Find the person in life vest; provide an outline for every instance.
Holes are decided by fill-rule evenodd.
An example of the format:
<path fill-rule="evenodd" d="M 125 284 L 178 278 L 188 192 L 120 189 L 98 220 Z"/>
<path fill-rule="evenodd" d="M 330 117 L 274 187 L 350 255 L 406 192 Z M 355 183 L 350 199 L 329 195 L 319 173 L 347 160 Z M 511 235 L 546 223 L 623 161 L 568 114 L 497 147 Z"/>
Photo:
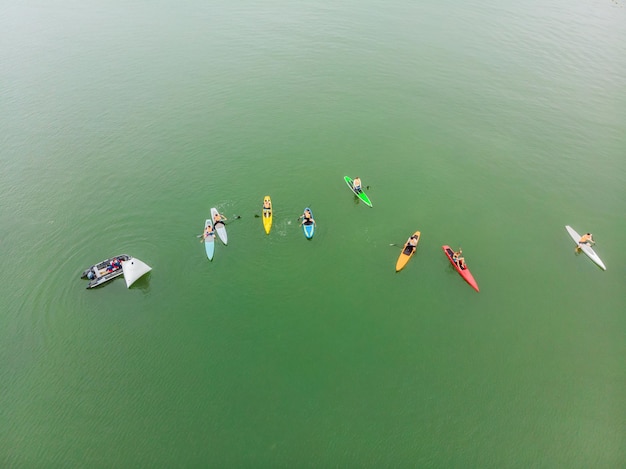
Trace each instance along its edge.
<path fill-rule="evenodd" d="M 264 200 L 263 207 L 263 213 L 264 217 L 269 217 L 271 214 L 271 201 L 269 198 L 265 198 Z"/>
<path fill-rule="evenodd" d="M 209 237 L 211 236 L 215 236 L 215 233 L 213 229 L 213 226 L 209 224 L 210 225 L 207 225 L 203 234 L 203 240 L 205 240 Z"/>
<path fill-rule="evenodd" d="M 218 223 L 222 223 L 220 224 L 224 225 L 224 221 L 228 219 L 227 218 L 219 213 L 216 213 L 214 217 L 214 225 L 217 225 Z"/>
<path fill-rule="evenodd" d="M 466 267 L 463 255 L 462 254 L 462 250 L 463 249 L 459 248 L 458 252 L 454 252 L 452 257 L 453 261 L 457 264 L 460 269 L 465 269 Z"/>
<path fill-rule="evenodd" d="M 415 251 L 418 241 L 418 237 L 415 235 L 410 236 L 405 244 L 405 254 L 410 254 L 414 249 Z"/>
<path fill-rule="evenodd" d="M 120 268 L 121 268 L 121 263 L 119 259 L 118 258 L 114 258 L 111 262 L 106 268 L 107 272 L 111 272 Z"/>
<path fill-rule="evenodd" d="M 310 211 L 311 210 L 306 209 L 302 216 L 299 218 L 302 218 L 302 223 L 301 221 L 300 225 L 304 224 L 308 225 L 313 224 L 315 224 L 315 220 L 314 220 Z"/>
<path fill-rule="evenodd" d="M 353 181 L 353 190 L 358 193 L 362 191 L 361 184 L 362 184 L 360 179 L 357 175 Z"/>

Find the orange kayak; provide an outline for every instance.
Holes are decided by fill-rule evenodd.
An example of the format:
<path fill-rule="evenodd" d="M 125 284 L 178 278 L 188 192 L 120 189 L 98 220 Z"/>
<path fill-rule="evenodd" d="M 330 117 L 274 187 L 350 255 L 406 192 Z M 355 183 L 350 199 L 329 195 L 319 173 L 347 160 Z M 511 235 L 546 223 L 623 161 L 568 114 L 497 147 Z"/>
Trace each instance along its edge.
<path fill-rule="evenodd" d="M 417 245 L 414 249 L 408 245 L 408 240 L 403 247 L 396 264 L 396 272 L 398 272 L 404 268 L 408 262 L 415 252 Z M 412 236 L 417 237 L 418 244 L 421 237 L 421 231 L 416 231 Z"/>

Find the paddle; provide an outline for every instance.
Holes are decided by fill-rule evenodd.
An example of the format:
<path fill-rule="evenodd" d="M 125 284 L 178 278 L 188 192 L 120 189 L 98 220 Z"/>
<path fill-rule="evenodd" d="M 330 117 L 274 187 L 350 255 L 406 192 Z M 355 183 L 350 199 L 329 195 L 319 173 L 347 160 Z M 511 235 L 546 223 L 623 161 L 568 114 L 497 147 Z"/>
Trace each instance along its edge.
<path fill-rule="evenodd" d="M 302 218 L 303 220 L 304 214 L 300 216 L 295 220 L 297 221 L 301 220 Z M 312 206 L 310 204 L 306 206 L 309 208 Z M 302 224 L 301 222 L 300 225 Z"/>
<path fill-rule="evenodd" d="M 206 237 L 205 239 L 204 234 L 205 233 L 198 235 L 195 237 L 200 238 L 200 243 L 206 242 L 205 241 Z M 213 235 L 214 237 L 214 233 L 213 231 Z"/>
<path fill-rule="evenodd" d="M 242 217 L 238 215 L 234 215 L 232 221 L 236 220 L 241 218 Z"/>
<path fill-rule="evenodd" d="M 227 223 L 226 224 L 227 220 L 230 224 L 230 221 L 233 221 L 241 218 L 241 216 L 237 215 L 233 215 L 233 218 L 231 219 L 223 218 L 222 221 L 218 222 L 219 223 L 224 223 L 225 226 Z"/>

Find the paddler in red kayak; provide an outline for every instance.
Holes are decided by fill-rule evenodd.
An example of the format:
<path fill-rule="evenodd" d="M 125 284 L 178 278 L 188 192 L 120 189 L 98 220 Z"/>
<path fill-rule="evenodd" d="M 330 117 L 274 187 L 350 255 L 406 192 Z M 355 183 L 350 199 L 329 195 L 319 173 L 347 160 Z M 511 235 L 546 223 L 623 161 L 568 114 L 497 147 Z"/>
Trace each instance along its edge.
<path fill-rule="evenodd" d="M 459 251 L 453 253 L 452 259 L 458 266 L 462 270 L 466 268 L 465 262 L 462 254 L 462 250 L 463 249 L 459 248 Z"/>

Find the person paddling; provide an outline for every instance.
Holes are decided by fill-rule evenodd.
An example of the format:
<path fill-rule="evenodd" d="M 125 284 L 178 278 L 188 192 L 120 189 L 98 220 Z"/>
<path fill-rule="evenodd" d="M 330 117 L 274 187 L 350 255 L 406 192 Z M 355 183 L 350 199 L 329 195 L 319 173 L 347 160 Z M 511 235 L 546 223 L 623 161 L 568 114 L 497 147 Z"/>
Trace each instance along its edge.
<path fill-rule="evenodd" d="M 362 191 L 362 186 L 361 188 L 362 182 L 361 184 L 361 180 L 357 175 L 353 181 L 353 190 L 358 193 Z"/>
<path fill-rule="evenodd" d="M 269 198 L 265 198 L 264 200 L 263 207 L 263 214 L 265 218 L 270 217 L 271 213 L 271 201 Z"/>
<path fill-rule="evenodd" d="M 408 238 L 407 242 L 405 244 L 405 254 L 409 255 L 414 249 L 415 251 L 418 241 L 418 239 L 416 235 L 412 235 L 412 236 Z"/>
<path fill-rule="evenodd" d="M 462 254 L 462 250 L 460 247 L 458 252 L 454 252 L 452 257 L 453 261 L 457 264 L 460 269 L 465 269 L 465 263 L 464 258 Z"/>
<path fill-rule="evenodd" d="M 220 223 L 223 225 L 224 225 L 224 221 L 228 220 L 227 219 L 226 217 L 217 212 L 214 217 L 214 223 L 216 226 L 219 222 Z"/>
<path fill-rule="evenodd" d="M 313 224 L 315 225 L 315 222 L 309 209 L 306 209 L 302 216 L 299 218 L 302 218 L 302 223 L 301 221 L 300 225 L 304 224 L 308 225 Z"/>
<path fill-rule="evenodd" d="M 205 231 L 203 235 L 203 240 L 205 240 L 209 237 L 211 236 L 215 237 L 215 233 L 212 225 L 210 224 L 208 224 L 205 229 Z"/>

